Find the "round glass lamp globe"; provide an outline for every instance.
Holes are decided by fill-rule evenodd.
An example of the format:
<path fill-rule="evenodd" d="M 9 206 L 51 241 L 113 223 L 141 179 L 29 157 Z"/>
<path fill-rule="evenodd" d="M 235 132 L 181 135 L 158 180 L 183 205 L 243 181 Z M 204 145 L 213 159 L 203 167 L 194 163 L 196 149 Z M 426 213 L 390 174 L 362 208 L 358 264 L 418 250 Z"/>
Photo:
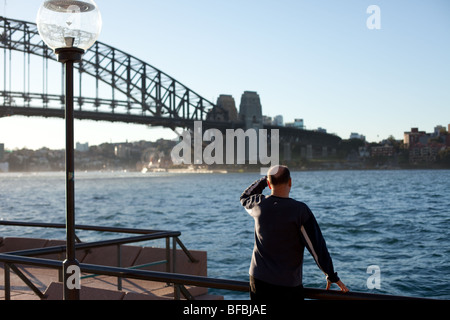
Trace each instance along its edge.
<path fill-rule="evenodd" d="M 100 35 L 102 24 L 102 20 L 100 12 L 96 4 L 93 0 L 85 0 L 81 1 L 69 0 L 46 0 L 40 7 L 37 18 L 37 24 L 39 33 L 47 46 L 53 49 L 68 48 L 75 48 L 87 50 L 94 44 Z"/>

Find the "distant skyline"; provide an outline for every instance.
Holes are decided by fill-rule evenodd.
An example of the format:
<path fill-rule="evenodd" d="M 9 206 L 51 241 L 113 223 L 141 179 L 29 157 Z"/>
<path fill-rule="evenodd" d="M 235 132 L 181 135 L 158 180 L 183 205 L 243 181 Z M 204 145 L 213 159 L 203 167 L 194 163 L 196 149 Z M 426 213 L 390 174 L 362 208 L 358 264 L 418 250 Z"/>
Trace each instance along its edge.
<path fill-rule="evenodd" d="M 436 125 L 447 126 L 450 122 L 450 2 L 446 0 L 340 0 L 303 1 L 299 0 L 166 0 L 162 1 L 148 0 L 96 0 L 103 17 L 103 29 L 99 40 L 133 55 L 160 69 L 214 103 L 221 94 L 233 95 L 238 109 L 243 91 L 256 91 L 260 95 L 264 115 L 273 117 L 282 114 L 285 122 L 292 122 L 297 118 L 304 119 L 307 129 L 314 130 L 320 127 L 345 139 L 353 132 L 366 136 L 367 141 L 377 142 L 392 136 L 401 140 L 404 132 L 416 127 L 430 133 Z M 64 121 L 60 119 L 10 117 L 0 119 L 0 141 L 8 149 L 24 148 L 37 149 L 44 146 L 54 149 L 63 149 L 65 140 Z M 171 139 L 177 137 L 171 130 L 127 124 L 86 121 L 76 121 L 75 141 L 96 145 L 107 142 Z M 0 14 L 9 18 L 25 20 L 34 22 L 42 0 L 0 0 Z M 380 9 L 380 29 L 369 29 L 367 23 L 374 16 L 366 11 L 373 4 Z M 0 69 L 3 74 L 3 50 L 0 50 Z M 0 90 L 3 90 L 3 77 L 0 77 Z"/>

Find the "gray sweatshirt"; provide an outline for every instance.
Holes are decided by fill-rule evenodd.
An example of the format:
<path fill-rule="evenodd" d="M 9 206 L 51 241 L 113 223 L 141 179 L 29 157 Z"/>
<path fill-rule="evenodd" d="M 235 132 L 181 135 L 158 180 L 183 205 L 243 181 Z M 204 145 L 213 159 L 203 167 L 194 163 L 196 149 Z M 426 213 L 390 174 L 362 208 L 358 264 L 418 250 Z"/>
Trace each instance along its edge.
<path fill-rule="evenodd" d="M 245 190 L 240 199 L 241 203 L 247 211 L 255 220 L 255 244 L 249 274 L 257 279 L 275 285 L 292 287 L 302 285 L 302 272 L 304 247 L 306 247 L 313 257 L 318 266 L 325 274 L 330 281 L 334 283 L 339 281 L 338 274 L 334 272 L 333 263 L 318 224 L 313 214 L 307 205 L 294 199 L 271 196 L 266 197 L 262 193 L 267 186 L 267 181 L 266 177 L 255 182 Z"/>

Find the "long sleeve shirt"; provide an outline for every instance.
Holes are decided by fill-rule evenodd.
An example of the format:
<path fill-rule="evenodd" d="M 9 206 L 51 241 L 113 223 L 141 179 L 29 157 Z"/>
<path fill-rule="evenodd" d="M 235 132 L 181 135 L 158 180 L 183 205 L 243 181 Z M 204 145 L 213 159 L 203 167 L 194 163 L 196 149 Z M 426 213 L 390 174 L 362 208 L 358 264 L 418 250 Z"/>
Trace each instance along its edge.
<path fill-rule="evenodd" d="M 333 263 L 318 224 L 313 214 L 307 205 L 303 203 L 290 198 L 283 198 L 271 195 L 267 197 L 261 193 L 267 186 L 267 178 L 262 178 L 254 183 L 244 191 L 240 199 L 241 203 L 247 211 L 255 220 L 255 243 L 249 273 L 255 278 L 271 284 L 291 287 L 302 285 L 302 272 L 304 247 L 306 247 L 313 257 L 318 266 L 325 274 L 328 280 L 334 283 L 339 281 L 338 274 L 334 272 Z"/>

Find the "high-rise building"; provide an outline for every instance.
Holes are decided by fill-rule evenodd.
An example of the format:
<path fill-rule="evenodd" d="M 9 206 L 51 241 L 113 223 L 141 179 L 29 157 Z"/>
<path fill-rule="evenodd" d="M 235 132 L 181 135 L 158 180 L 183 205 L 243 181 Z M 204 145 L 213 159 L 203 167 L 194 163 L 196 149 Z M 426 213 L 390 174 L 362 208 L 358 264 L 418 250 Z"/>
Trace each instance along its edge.
<path fill-rule="evenodd" d="M 262 112 L 262 108 L 260 98 L 257 92 L 245 91 L 241 98 L 240 111 L 239 115 L 241 119 L 245 124 L 245 128 L 248 129 L 252 128 L 257 129 L 262 129 L 263 117 Z"/>
<path fill-rule="evenodd" d="M 216 104 L 218 108 L 215 108 L 210 111 L 207 116 L 207 120 L 222 121 L 234 122 L 239 120 L 238 118 L 238 114 L 235 101 L 232 95 L 221 94 L 219 97 Z"/>
<path fill-rule="evenodd" d="M 228 118 L 227 121 L 237 121 L 238 119 L 238 114 L 234 98 L 230 95 L 220 95 L 217 101 L 217 106 L 219 106 L 226 110 Z"/>

